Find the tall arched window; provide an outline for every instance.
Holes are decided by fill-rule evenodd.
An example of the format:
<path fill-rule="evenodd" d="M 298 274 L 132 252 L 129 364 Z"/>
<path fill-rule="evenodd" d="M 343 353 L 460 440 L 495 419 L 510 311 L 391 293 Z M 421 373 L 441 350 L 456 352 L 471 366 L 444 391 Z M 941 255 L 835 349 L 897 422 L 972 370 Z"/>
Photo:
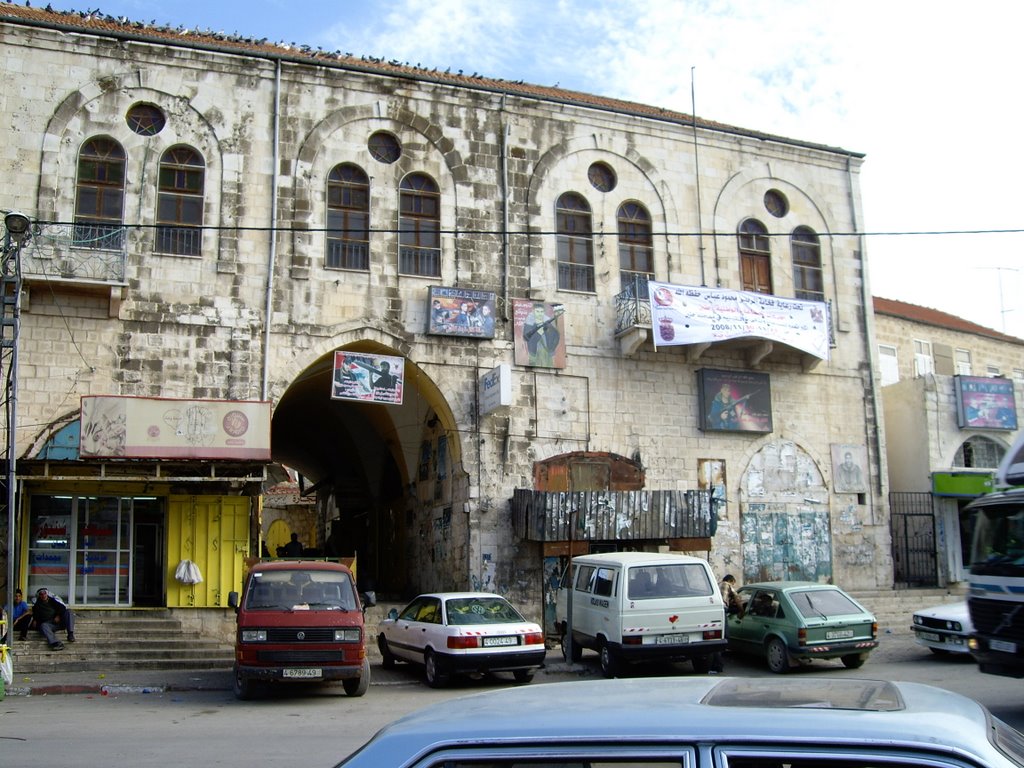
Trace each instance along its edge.
<path fill-rule="evenodd" d="M 643 206 L 635 202 L 627 202 L 620 206 L 617 217 L 619 245 L 620 281 L 622 291 L 632 290 L 634 296 L 647 297 L 647 282 L 654 278 L 652 229 L 650 215 Z"/>
<path fill-rule="evenodd" d="M 126 155 L 119 143 L 107 137 L 89 139 L 80 150 L 77 173 L 75 211 L 75 241 L 78 246 L 103 249 L 122 249 L 124 242 L 123 219 Z"/>
<path fill-rule="evenodd" d="M 327 188 L 327 214 L 326 267 L 340 269 L 369 270 L 369 180 L 367 174 L 355 165 L 345 163 L 335 166 L 328 177 Z"/>
<path fill-rule="evenodd" d="M 747 219 L 741 223 L 738 234 L 741 281 L 743 290 L 764 293 L 772 293 L 770 253 L 770 242 L 767 231 L 763 224 L 755 219 Z"/>
<path fill-rule="evenodd" d="M 399 227 L 400 231 L 399 254 L 399 270 L 400 274 L 436 277 L 441 275 L 440 226 L 440 198 L 438 185 L 426 174 L 414 173 L 402 180 L 400 187 L 400 206 Z"/>
<path fill-rule="evenodd" d="M 953 467 L 995 469 L 999 466 L 1006 453 L 1006 449 L 994 440 L 983 436 L 974 436 L 964 441 L 957 450 L 953 460 Z"/>
<path fill-rule="evenodd" d="M 559 197 L 556 206 L 557 257 L 558 265 L 558 288 L 564 290 L 595 292 L 592 224 L 591 210 L 586 200 L 576 193 L 565 193 Z"/>
<path fill-rule="evenodd" d="M 816 233 L 808 227 L 800 226 L 795 229 L 791 237 L 791 245 L 793 264 L 793 275 L 795 294 L 795 298 L 807 300 L 824 301 L 823 276 L 822 272 L 819 239 Z"/>
<path fill-rule="evenodd" d="M 160 159 L 156 239 L 155 250 L 159 253 L 192 256 L 201 255 L 205 176 L 205 164 L 198 152 L 186 146 L 176 146 L 167 150 Z"/>

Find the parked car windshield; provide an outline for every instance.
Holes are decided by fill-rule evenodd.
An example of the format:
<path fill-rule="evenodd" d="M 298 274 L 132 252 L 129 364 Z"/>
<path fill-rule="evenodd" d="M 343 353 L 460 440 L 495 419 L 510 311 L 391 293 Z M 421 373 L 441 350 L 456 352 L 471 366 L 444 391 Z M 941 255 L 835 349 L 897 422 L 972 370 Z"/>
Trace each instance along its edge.
<path fill-rule="evenodd" d="M 1013 569 L 1024 565 L 1024 509 L 1012 508 L 984 509 L 976 514 L 971 556 L 971 568 L 976 573 L 984 575 L 1002 575 L 1014 573 Z"/>
<path fill-rule="evenodd" d="M 861 608 L 841 591 L 831 590 L 810 590 L 790 593 L 791 600 L 804 618 L 811 618 L 864 613 Z"/>
<path fill-rule="evenodd" d="M 291 609 L 298 605 L 327 610 L 356 610 L 357 606 L 350 577 L 345 573 L 329 571 L 295 570 L 257 572 L 253 574 L 246 600 L 246 608 L 250 610 L 270 610 Z"/>
<path fill-rule="evenodd" d="M 682 597 L 709 596 L 713 594 L 713 587 L 705 568 L 696 562 L 691 564 L 669 564 L 634 567 L 629 570 L 627 598 L 631 600 L 656 599 L 668 597 Z"/>
<path fill-rule="evenodd" d="M 448 624 L 453 625 L 468 625 L 525 622 L 524 618 L 512 605 L 502 598 L 498 597 L 466 597 L 447 600 L 446 606 L 448 617 Z"/>

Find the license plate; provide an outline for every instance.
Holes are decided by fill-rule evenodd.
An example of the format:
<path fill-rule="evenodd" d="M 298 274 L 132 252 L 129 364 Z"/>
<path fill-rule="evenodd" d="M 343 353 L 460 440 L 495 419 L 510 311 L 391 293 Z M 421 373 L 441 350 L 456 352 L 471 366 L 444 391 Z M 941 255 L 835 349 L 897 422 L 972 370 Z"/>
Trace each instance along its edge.
<path fill-rule="evenodd" d="M 684 634 L 669 634 L 667 635 L 661 635 L 657 636 L 656 641 L 657 644 L 685 644 L 689 642 L 689 636 Z"/>
<path fill-rule="evenodd" d="M 483 637 L 483 647 L 508 646 L 514 646 L 519 644 L 519 639 L 515 636 L 500 636 L 496 637 Z"/>
<path fill-rule="evenodd" d="M 286 668 L 282 670 L 282 676 L 285 678 L 300 678 L 305 679 L 322 677 L 322 670 L 319 668 Z"/>
<path fill-rule="evenodd" d="M 942 642 L 942 638 L 938 635 L 934 633 L 926 632 L 918 632 L 918 637 L 923 640 L 933 642 Z"/>
<path fill-rule="evenodd" d="M 1017 648 L 1017 644 L 1014 642 L 999 640 L 989 640 L 989 646 L 991 650 L 1010 653 L 1016 653 Z"/>
<path fill-rule="evenodd" d="M 854 636 L 854 632 L 851 628 L 846 630 L 837 630 L 826 632 L 826 640 L 835 640 L 852 638 Z"/>

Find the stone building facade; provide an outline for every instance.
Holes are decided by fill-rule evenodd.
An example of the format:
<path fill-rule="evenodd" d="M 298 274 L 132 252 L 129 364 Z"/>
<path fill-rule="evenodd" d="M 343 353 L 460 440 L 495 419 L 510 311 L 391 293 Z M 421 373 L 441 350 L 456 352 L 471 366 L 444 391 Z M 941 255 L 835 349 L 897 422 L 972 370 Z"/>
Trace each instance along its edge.
<path fill-rule="evenodd" d="M 715 569 L 752 578 L 813 578 L 863 590 L 891 585 L 887 482 L 863 244 L 859 180 L 862 154 L 595 96 L 242 39 L 187 33 L 94 16 L 0 4 L 5 124 L 2 129 L 3 209 L 20 209 L 36 222 L 35 236 L 24 248 L 18 458 L 23 464 L 17 579 L 30 577 L 32 498 L 70 492 L 118 497 L 156 493 L 154 515 L 173 527 L 174 500 L 196 494 L 247 499 L 254 524 L 234 553 L 247 556 L 259 540 L 260 467 L 228 481 L 209 466 L 170 471 L 155 460 L 130 473 L 135 486 L 117 485 L 118 461 L 90 462 L 70 449 L 65 467 L 42 466 L 43 448 L 74 433 L 82 395 L 269 402 L 273 461 L 295 469 L 317 510 L 320 543 L 334 538 L 334 553 L 358 556 L 360 574 L 385 595 L 476 586 L 509 595 L 540 615 L 551 576 L 569 552 L 603 548 L 683 549 L 708 555 Z M 815 356 L 764 331 L 680 346 L 655 346 L 646 280 L 743 299 L 767 295 L 826 315 L 827 351 Z M 401 365 L 401 402 L 353 402 L 335 397 L 340 356 Z M 767 418 L 753 429 L 708 429 L 704 383 L 752 381 Z M 494 310 L 493 332 L 433 325 L 434 296 Z M 542 308 L 560 335 L 553 360 L 526 358 L 528 320 L 516 313 L 517 301 Z M 234 570 L 219 587 L 174 604 L 223 607 Z M 485 408 L 480 381 L 487 376 L 507 387 L 508 399 Z M 858 479 L 836 484 L 838 468 L 848 453 L 857 463 Z M 685 530 L 653 510 L 663 500 L 692 525 Z M 182 551 L 162 555 L 165 587 Z M 613 526 L 594 523 L 600 511 L 612 510 Z M 512 501 L 522 491 L 536 494 L 522 509 Z"/>
<path fill-rule="evenodd" d="M 940 311 L 876 296 L 874 305 L 884 413 L 896 563 L 895 581 L 912 583 L 932 576 L 940 586 L 967 580 L 966 558 L 972 529 L 971 520 L 962 510 L 972 499 L 993 489 L 992 480 L 1001 460 L 1020 434 L 1019 405 L 1024 383 L 1024 341 Z M 902 544 L 927 556 L 915 563 L 899 556 Z"/>

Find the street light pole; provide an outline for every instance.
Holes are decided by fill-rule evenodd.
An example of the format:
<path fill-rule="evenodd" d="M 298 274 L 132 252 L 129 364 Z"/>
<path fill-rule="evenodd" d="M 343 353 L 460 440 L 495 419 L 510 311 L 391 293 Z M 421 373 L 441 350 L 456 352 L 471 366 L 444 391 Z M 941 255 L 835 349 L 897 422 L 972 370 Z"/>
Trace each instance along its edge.
<path fill-rule="evenodd" d="M 5 604 L 5 612 L 8 619 L 8 632 L 12 632 L 13 610 L 13 595 L 15 588 L 15 535 L 17 494 L 16 483 L 18 350 L 19 346 L 22 279 L 21 266 L 21 249 L 31 236 L 31 222 L 26 215 L 16 211 L 5 212 L 4 222 L 6 230 L 0 267 L 1 302 L 2 306 L 0 344 L 9 360 L 8 370 L 1 372 L 6 379 L 6 420 L 7 440 L 6 495 L 8 535 L 7 550 L 7 584 Z"/>

